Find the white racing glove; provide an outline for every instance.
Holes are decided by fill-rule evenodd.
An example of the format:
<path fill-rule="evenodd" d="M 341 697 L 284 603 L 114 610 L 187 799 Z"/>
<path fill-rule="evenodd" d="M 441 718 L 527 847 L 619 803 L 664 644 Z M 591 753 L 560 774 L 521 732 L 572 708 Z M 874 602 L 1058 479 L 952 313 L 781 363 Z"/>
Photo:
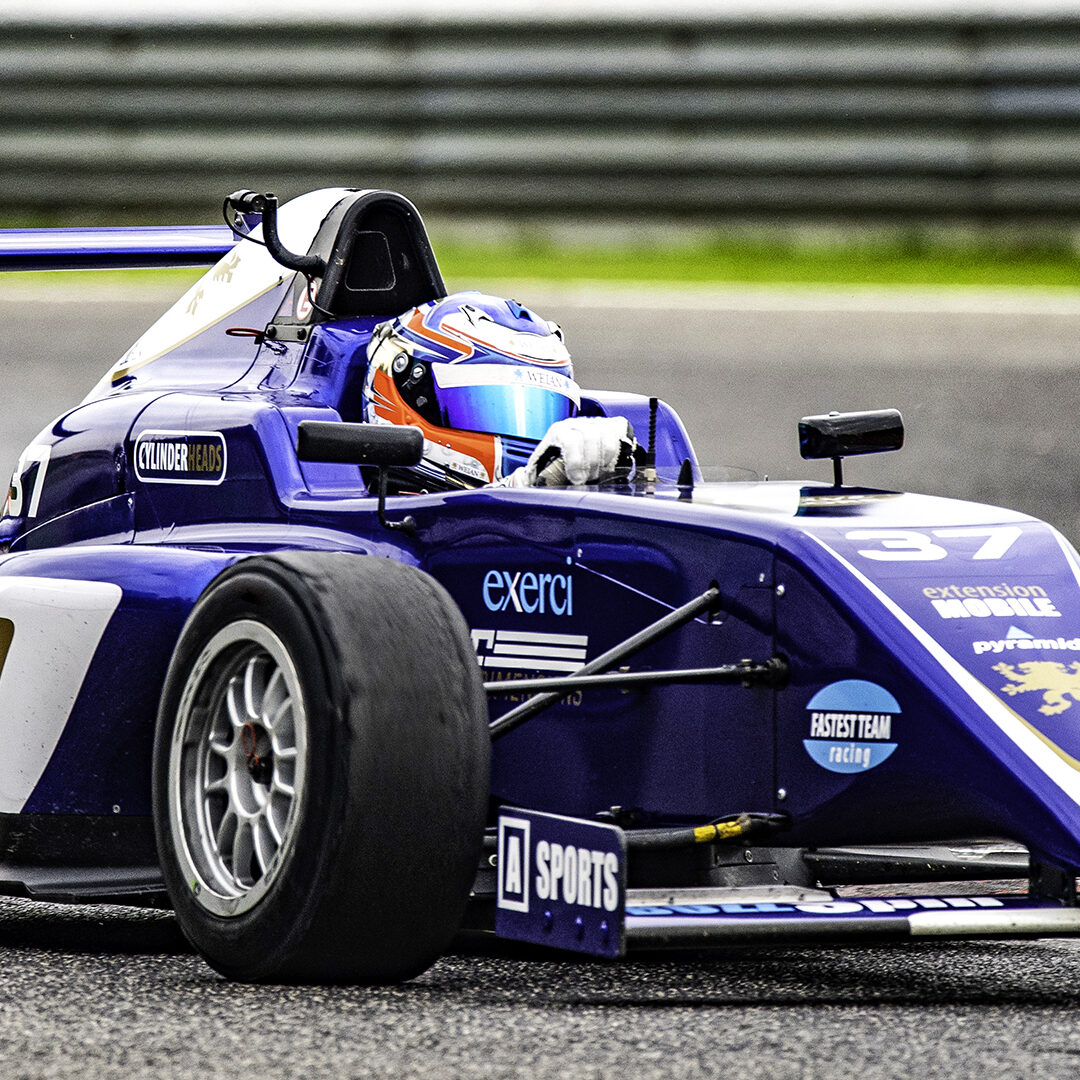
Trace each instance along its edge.
<path fill-rule="evenodd" d="M 635 436 L 629 421 L 622 417 L 573 417 L 553 423 L 530 457 L 527 465 L 516 470 L 504 482 L 508 487 L 539 486 L 545 487 L 595 484 L 603 481 L 629 478 L 633 468 L 633 452 L 636 446 Z"/>

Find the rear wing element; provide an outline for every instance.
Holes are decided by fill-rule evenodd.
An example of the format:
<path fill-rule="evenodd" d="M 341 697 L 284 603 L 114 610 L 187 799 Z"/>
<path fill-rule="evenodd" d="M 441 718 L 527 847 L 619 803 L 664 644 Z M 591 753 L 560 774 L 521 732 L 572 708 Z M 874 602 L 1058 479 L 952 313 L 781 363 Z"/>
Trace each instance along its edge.
<path fill-rule="evenodd" d="M 237 244 L 238 238 L 225 226 L 149 226 L 145 227 L 116 227 L 0 230 L 0 272 L 51 270 L 86 270 L 213 265 Z"/>

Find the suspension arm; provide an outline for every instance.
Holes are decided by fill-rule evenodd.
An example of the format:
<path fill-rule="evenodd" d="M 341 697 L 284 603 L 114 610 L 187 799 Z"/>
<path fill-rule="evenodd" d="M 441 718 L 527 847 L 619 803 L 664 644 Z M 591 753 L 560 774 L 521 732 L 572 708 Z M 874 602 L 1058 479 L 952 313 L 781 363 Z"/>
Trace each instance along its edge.
<path fill-rule="evenodd" d="M 659 671 L 615 672 L 588 675 L 582 674 L 493 682 L 485 682 L 484 687 L 488 696 L 495 696 L 546 691 L 566 693 L 581 689 L 610 687 L 622 689 L 642 686 L 687 683 L 741 683 L 746 686 L 757 685 L 781 686 L 787 681 L 788 665 L 782 657 L 774 657 L 764 662 L 742 661 L 738 663 L 710 668 Z"/>
<path fill-rule="evenodd" d="M 714 610 L 720 598 L 719 588 L 714 585 L 699 596 L 669 613 L 632 636 L 583 666 L 575 675 L 582 676 L 598 674 L 607 671 L 668 634 L 692 621 L 704 612 Z M 490 737 L 494 741 L 551 706 L 565 696 L 565 691 L 553 690 L 537 694 L 492 722 L 489 727 Z M 521 684 L 514 684 L 519 690 Z"/>

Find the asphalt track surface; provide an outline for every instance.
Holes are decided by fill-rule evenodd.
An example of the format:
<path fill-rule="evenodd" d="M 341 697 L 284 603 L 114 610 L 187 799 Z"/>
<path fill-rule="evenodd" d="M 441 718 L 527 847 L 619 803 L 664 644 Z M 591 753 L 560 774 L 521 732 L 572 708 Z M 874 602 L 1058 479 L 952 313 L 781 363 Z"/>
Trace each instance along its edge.
<path fill-rule="evenodd" d="M 253 987 L 226 984 L 186 949 L 170 914 L 122 908 L 66 908 L 0 899 L 0 1076 L 6 1080 L 72 1077 L 388 1077 L 705 1077 L 772 1078 L 953 1076 L 1074 1078 L 1080 1070 L 1080 940 L 747 950 L 605 963 L 557 961 L 504 952 L 449 955 L 416 980 L 393 989 Z M 513 293 L 564 324 L 583 384 L 658 393 L 680 410 L 703 462 L 751 467 L 774 477 L 829 478 L 828 464 L 799 462 L 794 429 L 799 416 L 828 410 L 896 406 L 905 414 L 909 444 L 902 452 L 848 463 L 851 480 L 1004 503 L 1037 514 L 1080 538 L 1076 426 L 1080 408 L 1080 301 L 1061 297 L 883 294 L 760 291 L 618 294 L 577 298 L 518 285 Z M 42 298 L 20 289 L 0 292 L 2 397 L 0 457 L 7 467 L 47 420 L 77 400 L 167 301 L 132 304 L 112 295 Z"/>

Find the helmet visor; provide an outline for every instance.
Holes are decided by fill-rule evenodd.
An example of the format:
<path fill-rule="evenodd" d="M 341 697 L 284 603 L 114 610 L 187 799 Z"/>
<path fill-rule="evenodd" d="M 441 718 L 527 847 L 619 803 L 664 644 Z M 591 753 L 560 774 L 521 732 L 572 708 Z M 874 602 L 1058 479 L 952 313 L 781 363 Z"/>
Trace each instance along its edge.
<path fill-rule="evenodd" d="M 558 373 L 530 367 L 496 364 L 432 364 L 432 369 L 443 426 L 454 429 L 475 431 L 539 441 L 553 422 L 576 415 L 579 404 L 579 389 L 572 379 Z"/>

